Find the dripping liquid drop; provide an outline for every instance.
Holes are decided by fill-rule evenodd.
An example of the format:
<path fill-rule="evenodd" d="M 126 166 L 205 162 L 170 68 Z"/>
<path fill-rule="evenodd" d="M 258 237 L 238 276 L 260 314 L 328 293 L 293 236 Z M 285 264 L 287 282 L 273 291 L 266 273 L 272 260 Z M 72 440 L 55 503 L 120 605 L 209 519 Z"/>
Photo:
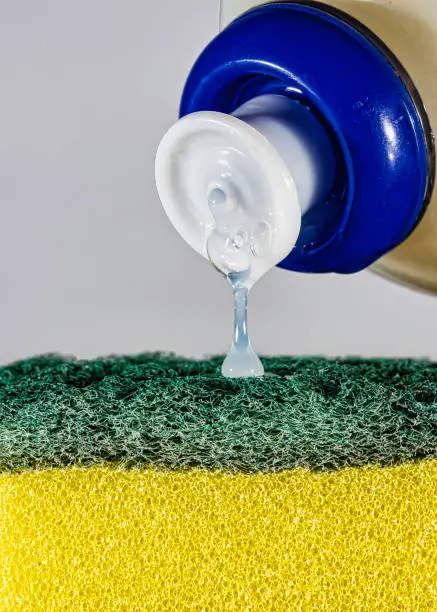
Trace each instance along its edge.
<path fill-rule="evenodd" d="M 207 250 L 209 259 L 216 269 L 227 278 L 232 287 L 234 306 L 234 318 L 233 339 L 228 353 L 222 365 L 222 374 L 228 378 L 257 377 L 264 375 L 264 368 L 259 358 L 252 347 L 248 332 L 247 316 L 248 298 L 250 290 L 256 280 L 252 273 L 252 260 L 262 255 L 267 245 L 269 237 L 269 229 L 266 222 L 250 219 L 244 212 L 232 196 L 228 196 L 224 190 L 219 188 L 213 188 L 209 194 L 208 203 L 215 221 L 215 226 L 210 235 L 207 242 Z"/>

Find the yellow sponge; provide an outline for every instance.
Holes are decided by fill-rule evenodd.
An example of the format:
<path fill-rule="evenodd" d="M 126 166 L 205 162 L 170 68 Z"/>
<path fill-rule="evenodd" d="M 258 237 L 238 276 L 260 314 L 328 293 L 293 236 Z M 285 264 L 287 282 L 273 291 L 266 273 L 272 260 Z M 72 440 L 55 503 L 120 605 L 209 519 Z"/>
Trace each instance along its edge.
<path fill-rule="evenodd" d="M 352 468 L 333 473 L 316 473 L 298 469 L 277 474 L 244 475 L 202 471 L 166 472 L 103 468 L 54 470 L 0 475 L 0 609 L 5 612 L 26 611 L 116 612 L 194 610 L 202 611 L 255 610 L 409 611 L 437 611 L 437 459 L 389 468 Z"/>

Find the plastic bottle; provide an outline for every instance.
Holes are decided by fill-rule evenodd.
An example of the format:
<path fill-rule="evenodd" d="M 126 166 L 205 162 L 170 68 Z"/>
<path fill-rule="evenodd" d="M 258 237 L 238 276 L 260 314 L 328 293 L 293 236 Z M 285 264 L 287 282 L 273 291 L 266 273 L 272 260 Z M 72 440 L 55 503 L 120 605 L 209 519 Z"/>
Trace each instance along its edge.
<path fill-rule="evenodd" d="M 302 219 L 298 241 L 278 265 L 291 270 L 314 273 L 331 272 L 352 273 L 370 266 L 384 275 L 419 288 L 437 291 L 437 199 L 433 192 L 435 169 L 435 155 L 432 127 L 437 125 L 437 4 L 434 0 L 396 0 L 376 2 L 337 0 L 331 5 L 308 1 L 274 3 L 253 7 L 255 3 L 242 0 L 222 0 L 221 23 L 224 28 L 199 56 L 187 80 L 181 103 L 180 115 L 196 118 L 199 111 L 233 117 L 258 130 L 284 160 L 297 189 Z M 275 104 L 284 108 L 275 112 Z"/>

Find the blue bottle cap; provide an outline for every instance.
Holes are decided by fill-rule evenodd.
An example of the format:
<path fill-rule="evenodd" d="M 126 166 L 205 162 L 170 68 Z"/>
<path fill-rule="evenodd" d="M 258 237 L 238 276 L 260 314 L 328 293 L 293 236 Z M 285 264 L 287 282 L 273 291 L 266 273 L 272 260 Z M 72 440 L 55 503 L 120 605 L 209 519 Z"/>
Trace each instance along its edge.
<path fill-rule="evenodd" d="M 280 2 L 252 9 L 235 20 L 208 45 L 195 63 L 187 80 L 180 107 L 180 116 L 203 110 L 231 113 L 248 100 L 267 93 L 281 94 L 296 100 L 309 109 L 324 127 L 332 142 L 336 159 L 336 174 L 331 193 L 303 216 L 301 233 L 294 250 L 278 265 L 294 271 L 353 273 L 365 268 L 402 242 L 412 231 L 422 216 L 430 199 L 434 183 L 435 165 L 434 141 L 425 108 L 411 78 L 390 50 L 364 25 L 340 10 L 315 2 Z"/>

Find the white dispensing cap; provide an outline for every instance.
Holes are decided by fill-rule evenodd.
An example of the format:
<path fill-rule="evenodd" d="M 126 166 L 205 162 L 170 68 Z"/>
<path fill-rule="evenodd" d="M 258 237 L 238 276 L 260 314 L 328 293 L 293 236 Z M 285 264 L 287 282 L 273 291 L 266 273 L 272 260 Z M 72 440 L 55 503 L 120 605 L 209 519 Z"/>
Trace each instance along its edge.
<path fill-rule="evenodd" d="M 192 113 L 177 121 L 164 136 L 157 151 L 155 168 L 157 189 L 166 213 L 176 230 L 191 247 L 204 257 L 211 259 L 224 274 L 241 263 L 242 270 L 246 264 L 235 259 L 235 249 L 229 249 L 230 259 L 219 264 L 211 256 L 209 238 L 219 227 L 219 234 L 230 238 L 233 245 L 246 242 L 250 266 L 251 284 L 288 255 L 294 246 L 300 231 L 301 217 L 330 185 L 333 176 L 334 158 L 329 139 L 307 109 L 283 96 L 265 95 L 250 101 L 242 106 L 232 115 L 208 111 Z"/>

